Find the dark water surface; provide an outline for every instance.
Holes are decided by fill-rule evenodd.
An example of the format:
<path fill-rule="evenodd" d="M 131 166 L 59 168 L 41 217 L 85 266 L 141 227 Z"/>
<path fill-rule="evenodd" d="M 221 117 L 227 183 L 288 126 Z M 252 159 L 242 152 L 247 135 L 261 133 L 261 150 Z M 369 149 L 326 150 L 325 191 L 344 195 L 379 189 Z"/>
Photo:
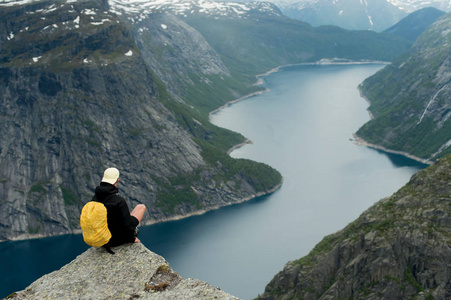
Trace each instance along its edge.
<path fill-rule="evenodd" d="M 282 188 L 270 195 L 183 220 L 142 227 L 140 237 L 145 246 L 164 257 L 181 276 L 201 279 L 243 299 L 251 299 L 263 292 L 265 286 L 287 261 L 305 256 L 324 236 L 342 228 L 355 219 L 376 201 L 390 195 L 404 185 L 415 172 L 425 166 L 402 156 L 392 155 L 353 144 L 351 135 L 370 118 L 366 110 L 368 104 L 359 96 L 357 85 L 384 66 L 383 65 L 361 65 L 298 66 L 285 68 L 264 78 L 265 85 L 271 91 L 235 104 L 215 114 L 211 119 L 214 124 L 239 132 L 255 142 L 232 152 L 233 157 L 248 158 L 267 163 L 280 171 L 285 179 Z M 0 298 L 14 291 L 22 289 L 39 277 L 63 266 L 87 249 L 80 235 L 75 235 L 36 240 L 0 243 L 0 267 L 2 279 L 0 283 Z"/>

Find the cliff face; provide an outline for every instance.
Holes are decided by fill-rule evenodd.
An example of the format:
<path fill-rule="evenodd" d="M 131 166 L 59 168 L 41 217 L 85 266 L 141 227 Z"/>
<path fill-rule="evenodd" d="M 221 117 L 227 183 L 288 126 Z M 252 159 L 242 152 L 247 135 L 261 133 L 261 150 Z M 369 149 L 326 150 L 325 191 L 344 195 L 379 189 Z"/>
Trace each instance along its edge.
<path fill-rule="evenodd" d="M 8 299 L 103 299 L 194 299 L 198 300 L 209 299 L 238 300 L 238 298 L 196 279 L 184 279 L 171 269 L 167 262 L 160 256 L 150 251 L 142 244 L 137 243 L 113 248 L 116 254 L 112 255 L 101 248 L 91 248 L 70 263 L 58 270 L 44 276 L 34 282 L 24 290 L 12 294 Z"/>
<path fill-rule="evenodd" d="M 324 238 L 308 255 L 296 261 L 289 262 L 282 271 L 273 278 L 259 299 L 413 299 L 450 299 L 451 295 L 451 196 L 451 155 L 441 159 L 434 165 L 415 174 L 408 184 L 390 197 L 380 201 L 366 211 L 356 220 L 340 231 Z"/>
<path fill-rule="evenodd" d="M 107 1 L 37 1 L 24 5 L 2 5 L 0 12 L 0 140 L 0 240 L 69 233 L 79 229 L 79 215 L 83 204 L 91 199 L 94 187 L 99 183 L 104 169 L 115 165 L 121 172 L 120 190 L 132 206 L 142 202 L 148 207 L 147 222 L 153 222 L 204 211 L 248 199 L 276 187 L 281 181 L 280 173 L 264 165 L 250 162 L 242 163 L 227 157 L 225 153 L 229 147 L 244 140 L 241 136 L 215 128 L 194 107 L 185 105 L 177 93 L 189 84 L 188 79 L 181 83 L 180 78 L 190 69 L 194 78 L 208 75 L 227 76 L 228 72 L 218 56 L 198 33 L 181 21 L 171 16 L 156 16 L 141 20 L 146 23 L 142 31 L 129 15 L 116 13 Z M 251 175 L 251 167 L 260 170 Z M 221 143 L 222 149 L 212 144 Z"/>
<path fill-rule="evenodd" d="M 451 142 L 449 133 L 451 126 L 450 118 L 451 114 L 450 55 L 451 45 L 450 41 L 451 15 L 448 14 L 442 17 L 429 27 L 416 41 L 409 52 L 396 61 L 365 81 L 361 86 L 361 90 L 371 103 L 369 109 L 374 116 L 373 120 L 364 125 L 356 134 L 370 143 L 390 149 L 409 153 L 419 158 L 432 161 L 451 152 Z"/>

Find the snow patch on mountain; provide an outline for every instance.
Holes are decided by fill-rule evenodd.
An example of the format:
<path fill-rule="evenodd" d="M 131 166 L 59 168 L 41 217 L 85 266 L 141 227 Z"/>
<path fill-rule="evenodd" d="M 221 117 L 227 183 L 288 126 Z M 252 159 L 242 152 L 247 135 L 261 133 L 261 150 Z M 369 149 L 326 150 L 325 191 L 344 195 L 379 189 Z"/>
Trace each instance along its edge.
<path fill-rule="evenodd" d="M 195 13 L 207 14 L 217 16 L 232 16 L 237 17 L 246 15 L 250 10 L 258 10 L 267 13 L 271 13 L 280 15 L 280 12 L 274 4 L 267 2 L 251 2 L 247 3 L 227 2 L 223 2 L 208 0 L 157 0 L 153 1 L 143 0 L 110 0 L 111 11 L 120 14 L 124 13 L 131 14 L 147 14 L 156 11 L 170 11 L 175 14 L 184 16 Z"/>
<path fill-rule="evenodd" d="M 204 0 L 156 0 L 152 1 L 146 0 L 109 0 L 110 7 L 110 11 L 119 15 L 140 15 L 139 19 L 133 18 L 133 21 L 141 21 L 147 17 L 150 13 L 161 11 L 169 11 L 177 15 L 185 16 L 194 13 L 200 13 L 214 16 L 233 17 L 242 17 L 251 11 L 259 11 L 266 14 L 281 15 L 280 10 L 273 4 L 269 2 L 253 2 L 243 3 L 222 1 Z M 43 0 L 0 0 L 0 6 L 26 5 L 34 2 L 38 2 Z M 34 12 L 47 13 L 53 11 L 58 8 L 53 4 L 46 9 L 42 9 Z M 86 9 L 81 13 L 93 16 L 97 13 L 92 10 Z M 74 0 L 68 0 L 65 2 L 61 2 L 58 4 L 69 4 L 74 2 Z M 99 23 L 94 24 L 98 25 Z"/>
<path fill-rule="evenodd" d="M 40 1 L 41 0 L 0 0 L 0 6 L 7 6 L 22 5 Z"/>
<path fill-rule="evenodd" d="M 409 13 L 426 7 L 434 7 L 441 10 L 446 11 L 450 11 L 451 9 L 451 3 L 450 1 L 438 0 L 424 1 L 420 0 L 387 0 L 387 1 L 400 9 L 405 11 Z"/>

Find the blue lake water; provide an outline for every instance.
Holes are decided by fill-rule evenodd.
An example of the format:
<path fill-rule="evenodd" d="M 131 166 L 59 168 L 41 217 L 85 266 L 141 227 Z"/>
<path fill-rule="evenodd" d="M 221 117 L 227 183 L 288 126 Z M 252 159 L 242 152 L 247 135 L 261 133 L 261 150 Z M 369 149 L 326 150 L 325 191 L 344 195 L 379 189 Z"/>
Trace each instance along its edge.
<path fill-rule="evenodd" d="M 368 104 L 360 97 L 357 87 L 364 79 L 381 69 L 383 65 L 362 65 L 294 66 L 285 68 L 264 78 L 264 85 L 271 91 L 234 104 L 212 116 L 212 123 L 241 133 L 254 142 L 232 152 L 233 157 L 248 158 L 267 163 L 280 171 L 284 177 L 284 185 L 273 194 L 191 218 L 141 228 L 140 240 L 151 250 L 163 256 L 181 276 L 201 279 L 243 299 L 251 299 L 262 293 L 265 286 L 287 261 L 303 257 L 326 235 L 341 229 L 377 201 L 390 195 L 404 185 L 414 173 L 425 166 L 409 159 L 356 145 L 351 141 L 353 133 L 370 118 L 366 110 Z M 40 276 L 60 268 L 87 249 L 80 235 L 65 236 L 35 240 L 0 243 L 0 269 L 2 280 L 0 284 L 0 298 L 25 287 Z"/>

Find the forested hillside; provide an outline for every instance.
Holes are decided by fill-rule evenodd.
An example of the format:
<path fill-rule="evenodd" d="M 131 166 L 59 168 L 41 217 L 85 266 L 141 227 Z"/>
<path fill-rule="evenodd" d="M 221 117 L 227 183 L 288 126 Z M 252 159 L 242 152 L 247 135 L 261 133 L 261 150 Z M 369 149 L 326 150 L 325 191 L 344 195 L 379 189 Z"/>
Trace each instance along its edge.
<path fill-rule="evenodd" d="M 363 82 L 360 88 L 363 93 L 371 103 L 369 109 L 375 118 L 366 124 L 357 132 L 357 136 L 372 144 L 384 147 L 388 149 L 407 153 L 428 161 L 432 161 L 451 152 L 451 117 L 451 87 L 450 83 L 451 77 L 450 49 L 451 45 L 451 15 L 447 14 L 436 22 L 418 38 L 408 53 L 404 55 L 376 74 Z"/>

